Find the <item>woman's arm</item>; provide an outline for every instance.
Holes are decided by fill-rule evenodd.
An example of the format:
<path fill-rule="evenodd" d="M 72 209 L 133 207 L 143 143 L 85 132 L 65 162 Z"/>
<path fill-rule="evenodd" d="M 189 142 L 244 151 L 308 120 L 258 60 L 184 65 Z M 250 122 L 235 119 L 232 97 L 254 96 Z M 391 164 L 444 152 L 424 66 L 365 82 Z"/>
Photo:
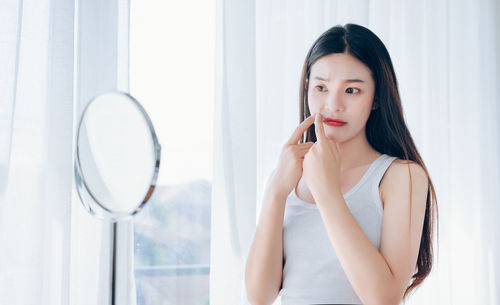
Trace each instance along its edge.
<path fill-rule="evenodd" d="M 245 282 L 248 299 L 252 305 L 261 305 L 272 304 L 278 295 L 280 289 L 282 277 L 283 252 L 282 243 L 283 221 L 286 197 L 272 194 L 271 192 L 265 192 L 259 221 L 249 253 L 246 265 L 245 278 Z"/>
<path fill-rule="evenodd" d="M 389 188 L 384 196 L 384 209 L 380 253 L 364 233 L 347 206 L 340 190 L 335 190 L 327 194 L 322 194 L 316 201 L 329 236 L 341 264 L 350 282 L 358 296 L 365 305 L 394 305 L 399 304 L 413 274 L 415 270 L 425 213 L 428 184 L 428 179 L 423 169 L 417 164 L 410 164 L 412 180 L 412 192 L 410 193 L 410 179 L 407 164 L 396 164 L 385 173 Z M 410 194 L 412 195 L 412 206 L 410 206 Z"/>
<path fill-rule="evenodd" d="M 297 184 L 302 174 L 304 156 L 314 143 L 299 143 L 301 137 L 314 122 L 314 117 L 310 116 L 297 126 L 289 140 L 285 143 L 281 150 L 277 167 L 272 171 L 265 188 L 260 218 L 248 256 L 245 274 L 245 283 L 248 300 L 254 305 L 260 305 L 271 304 L 276 298 L 279 293 L 282 279 L 283 257 L 283 220 L 287 196 Z"/>

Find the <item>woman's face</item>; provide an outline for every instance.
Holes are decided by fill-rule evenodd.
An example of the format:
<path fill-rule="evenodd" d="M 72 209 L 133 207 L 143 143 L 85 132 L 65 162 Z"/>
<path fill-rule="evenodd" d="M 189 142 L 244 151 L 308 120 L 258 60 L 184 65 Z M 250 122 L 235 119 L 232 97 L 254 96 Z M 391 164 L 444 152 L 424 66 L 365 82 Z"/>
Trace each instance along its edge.
<path fill-rule="evenodd" d="M 331 118 L 340 120 L 347 123 L 341 126 L 331 126 L 323 124 L 326 136 L 330 139 L 339 142 L 343 142 L 352 138 L 360 134 L 365 135 L 365 126 L 371 112 L 372 103 L 374 96 L 375 86 L 370 69 L 357 59 L 351 55 L 343 53 L 334 53 L 319 58 L 311 67 L 308 85 L 308 104 L 310 112 L 313 115 L 319 112 L 324 119 Z"/>

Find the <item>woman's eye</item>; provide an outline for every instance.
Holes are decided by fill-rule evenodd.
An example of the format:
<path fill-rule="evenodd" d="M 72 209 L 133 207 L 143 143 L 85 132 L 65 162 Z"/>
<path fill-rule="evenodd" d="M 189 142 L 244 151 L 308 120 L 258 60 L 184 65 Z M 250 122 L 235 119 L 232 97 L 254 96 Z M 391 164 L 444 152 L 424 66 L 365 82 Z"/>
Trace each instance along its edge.
<path fill-rule="evenodd" d="M 360 90 L 356 88 L 355 88 L 350 87 L 346 89 L 347 94 L 348 93 L 352 93 L 351 94 L 360 92 Z M 316 86 L 316 89 L 321 92 L 324 92 L 325 91 L 325 87 L 320 85 Z M 353 90 L 357 90 L 358 91 L 353 91 Z"/>
<path fill-rule="evenodd" d="M 319 85 L 315 87 L 319 90 L 317 91 L 323 92 L 323 90 L 318 88 L 325 88 L 323 86 Z"/>

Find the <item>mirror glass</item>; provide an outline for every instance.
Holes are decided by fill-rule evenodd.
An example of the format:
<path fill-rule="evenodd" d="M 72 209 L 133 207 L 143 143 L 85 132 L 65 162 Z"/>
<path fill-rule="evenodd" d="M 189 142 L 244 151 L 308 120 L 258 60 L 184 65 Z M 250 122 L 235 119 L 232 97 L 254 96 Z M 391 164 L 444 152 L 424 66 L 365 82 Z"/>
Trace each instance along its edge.
<path fill-rule="evenodd" d="M 161 148 L 159 144 L 150 119 L 141 105 L 129 94 L 121 92 L 107 92 L 96 97 L 91 100 L 84 111 L 78 126 L 75 156 L 75 174 L 79 196 L 85 208 L 92 214 L 105 219 L 117 220 L 131 216 L 139 211 L 151 196 L 155 187 L 159 166 Z"/>

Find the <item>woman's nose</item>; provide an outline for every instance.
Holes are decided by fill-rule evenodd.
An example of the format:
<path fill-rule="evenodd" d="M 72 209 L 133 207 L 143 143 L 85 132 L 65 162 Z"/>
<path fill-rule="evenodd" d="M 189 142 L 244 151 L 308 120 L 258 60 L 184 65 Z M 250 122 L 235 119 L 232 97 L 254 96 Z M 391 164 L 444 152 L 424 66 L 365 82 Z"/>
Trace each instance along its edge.
<path fill-rule="evenodd" d="M 327 98 L 325 107 L 329 109 L 329 111 L 334 112 L 338 111 L 342 111 L 346 108 L 345 107 L 344 103 L 338 94 L 332 93 Z"/>

